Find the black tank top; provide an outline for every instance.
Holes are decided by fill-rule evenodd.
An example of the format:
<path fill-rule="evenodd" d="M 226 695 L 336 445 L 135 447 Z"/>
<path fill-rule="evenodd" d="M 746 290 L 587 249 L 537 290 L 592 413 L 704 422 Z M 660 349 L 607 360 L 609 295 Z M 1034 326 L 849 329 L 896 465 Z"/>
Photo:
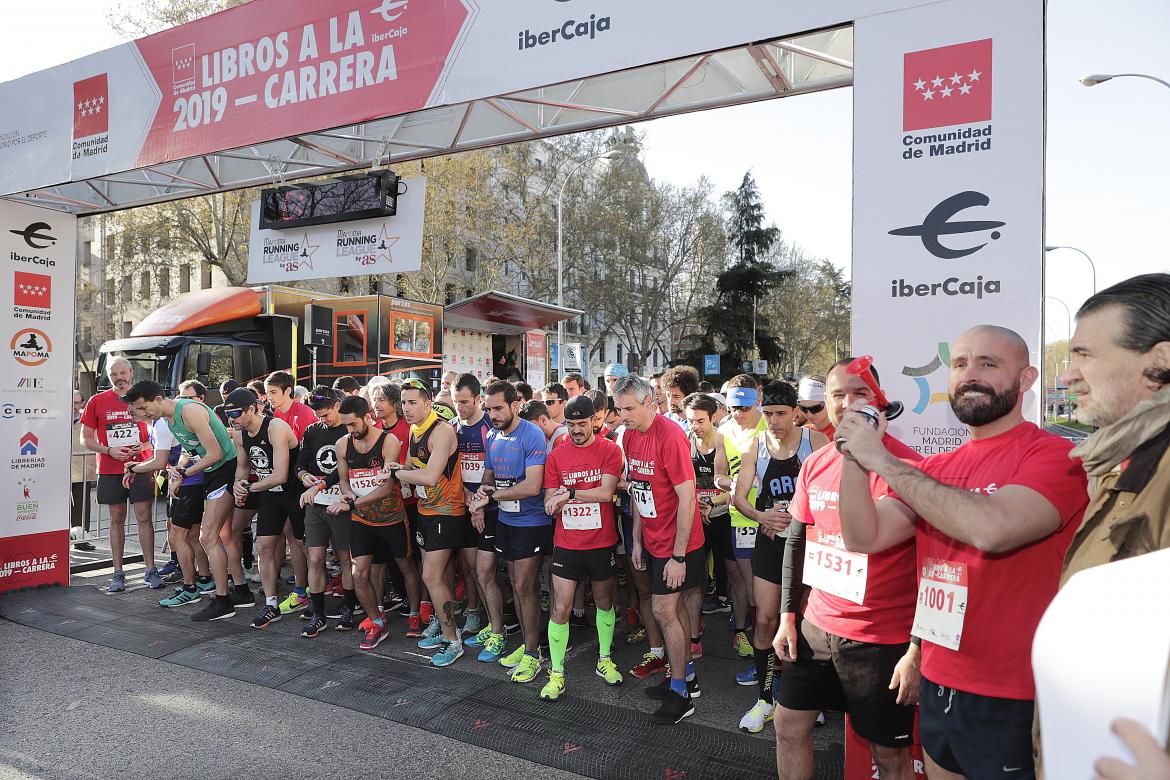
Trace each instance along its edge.
<path fill-rule="evenodd" d="M 346 458 L 347 466 L 351 469 L 359 469 L 376 468 L 380 470 L 384 468 L 383 446 L 387 435 L 389 431 L 383 430 L 373 446 L 365 453 L 359 452 L 352 437 L 346 450 Z"/>
<path fill-rule="evenodd" d="M 774 458 L 770 458 L 766 469 L 760 481 L 760 487 L 755 502 L 755 508 L 759 511 L 765 511 L 782 501 L 790 501 L 795 493 L 796 482 L 801 463 L 799 451 L 789 458 L 781 460 Z"/>
<path fill-rule="evenodd" d="M 716 449 L 705 455 L 699 451 L 696 443 L 692 442 L 691 457 L 696 476 L 696 487 L 701 490 L 705 489 L 710 490 L 714 489 Z"/>
<path fill-rule="evenodd" d="M 265 479 L 272 474 L 275 461 L 274 456 L 274 448 L 269 436 L 269 426 L 273 418 L 265 415 L 256 434 L 252 435 L 246 430 L 241 430 L 243 443 L 247 451 L 249 460 L 259 479 Z M 296 462 L 299 451 L 299 446 L 290 450 L 287 472 L 285 478 L 286 484 L 272 487 L 266 492 L 277 493 L 284 493 L 287 485 L 289 491 L 295 492 L 297 481 L 295 477 Z"/>

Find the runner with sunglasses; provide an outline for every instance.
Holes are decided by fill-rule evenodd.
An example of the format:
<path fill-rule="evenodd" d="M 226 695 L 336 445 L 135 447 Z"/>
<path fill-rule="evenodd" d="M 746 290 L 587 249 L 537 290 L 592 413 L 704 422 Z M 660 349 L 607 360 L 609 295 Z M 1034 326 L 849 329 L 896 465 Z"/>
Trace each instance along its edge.
<path fill-rule="evenodd" d="M 545 405 L 552 420 L 559 426 L 565 425 L 565 406 L 569 397 L 568 392 L 561 383 L 554 382 L 546 385 L 540 392 L 541 400 Z"/>
<path fill-rule="evenodd" d="M 809 376 L 801 379 L 798 389 L 798 417 L 804 417 L 804 422 L 798 421 L 799 425 L 823 434 L 831 441 L 834 437 L 835 427 L 830 419 L 826 404 L 826 394 L 824 378 L 819 376 Z"/>

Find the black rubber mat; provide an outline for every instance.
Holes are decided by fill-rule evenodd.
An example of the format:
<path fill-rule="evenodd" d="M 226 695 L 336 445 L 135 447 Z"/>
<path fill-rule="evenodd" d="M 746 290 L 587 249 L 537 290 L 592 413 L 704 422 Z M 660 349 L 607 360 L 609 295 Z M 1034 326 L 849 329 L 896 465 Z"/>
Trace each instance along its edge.
<path fill-rule="evenodd" d="M 504 680 L 453 668 L 436 670 L 428 664 L 355 651 L 354 645 L 303 641 L 295 634 L 252 630 L 233 622 L 194 623 L 180 610 L 143 611 L 141 604 L 111 597 L 89 587 L 14 592 L 0 597 L 0 616 L 29 627 L 321 701 L 546 765 L 596 778 L 642 780 L 653 778 L 775 778 L 774 744 L 769 740 L 746 738 L 739 733 L 690 722 L 667 728 L 652 726 L 647 712 L 568 694 L 556 703 L 539 702 L 534 686 L 516 686 Z M 817 750 L 817 778 L 841 778 L 842 758 L 839 750 Z"/>

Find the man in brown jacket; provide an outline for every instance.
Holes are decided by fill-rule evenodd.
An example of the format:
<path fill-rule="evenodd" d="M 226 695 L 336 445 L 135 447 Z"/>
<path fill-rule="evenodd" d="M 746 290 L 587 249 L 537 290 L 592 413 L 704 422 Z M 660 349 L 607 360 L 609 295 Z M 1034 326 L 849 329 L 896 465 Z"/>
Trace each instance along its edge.
<path fill-rule="evenodd" d="M 1065 559 L 1061 585 L 1081 570 L 1170 547 L 1170 274 L 1158 273 L 1134 277 L 1093 295 L 1081 306 L 1070 345 L 1071 363 L 1063 378 L 1077 398 L 1077 420 L 1099 428 L 1072 451 L 1070 457 L 1080 458 L 1089 477 L 1090 502 Z M 1170 778 L 1170 758 L 1164 752 L 1148 751 L 1153 738 L 1135 723 L 1121 721 L 1114 728 L 1130 744 L 1141 765 L 1135 769 L 1110 758 L 1098 762 L 1097 771 L 1102 778 Z"/>

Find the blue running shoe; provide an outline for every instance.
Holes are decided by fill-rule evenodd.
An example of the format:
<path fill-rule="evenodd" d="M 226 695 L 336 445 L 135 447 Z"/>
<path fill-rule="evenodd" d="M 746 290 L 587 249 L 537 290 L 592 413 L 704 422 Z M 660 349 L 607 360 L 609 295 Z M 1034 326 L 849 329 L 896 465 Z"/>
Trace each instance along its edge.
<path fill-rule="evenodd" d="M 754 664 L 743 672 L 737 674 L 735 679 L 737 684 L 743 686 L 753 686 L 757 684 L 758 678 L 757 672 Z"/>
<path fill-rule="evenodd" d="M 160 589 L 164 587 L 164 583 L 157 568 L 152 567 L 147 569 L 144 575 L 144 583 L 151 589 Z"/>
<path fill-rule="evenodd" d="M 478 661 L 483 662 L 499 661 L 505 650 L 505 639 L 503 633 L 492 633 L 484 640 L 482 649 L 478 656 Z"/>
<path fill-rule="evenodd" d="M 120 593 L 126 591 L 126 581 L 125 574 L 122 570 L 113 571 L 108 589 L 108 593 Z"/>
<path fill-rule="evenodd" d="M 437 635 L 429 637 L 425 636 L 417 642 L 417 646 L 421 649 L 437 649 L 450 642 L 441 633 Z M 456 642 L 461 646 L 462 642 Z"/>
<path fill-rule="evenodd" d="M 198 590 L 193 590 L 189 591 L 180 586 L 175 592 L 173 596 L 159 600 L 160 607 L 176 607 L 198 602 L 201 597 Z"/>
<path fill-rule="evenodd" d="M 197 590 L 201 593 L 214 593 L 216 589 L 215 581 L 210 578 L 205 581 L 197 579 L 195 585 Z"/>
<path fill-rule="evenodd" d="M 461 642 L 457 641 L 452 642 L 444 640 L 437 653 L 432 657 L 431 662 L 434 667 L 443 667 L 451 665 L 463 655 L 463 646 Z"/>
<path fill-rule="evenodd" d="M 164 566 L 158 569 L 158 574 L 164 578 L 179 569 L 177 560 L 171 559 Z"/>

